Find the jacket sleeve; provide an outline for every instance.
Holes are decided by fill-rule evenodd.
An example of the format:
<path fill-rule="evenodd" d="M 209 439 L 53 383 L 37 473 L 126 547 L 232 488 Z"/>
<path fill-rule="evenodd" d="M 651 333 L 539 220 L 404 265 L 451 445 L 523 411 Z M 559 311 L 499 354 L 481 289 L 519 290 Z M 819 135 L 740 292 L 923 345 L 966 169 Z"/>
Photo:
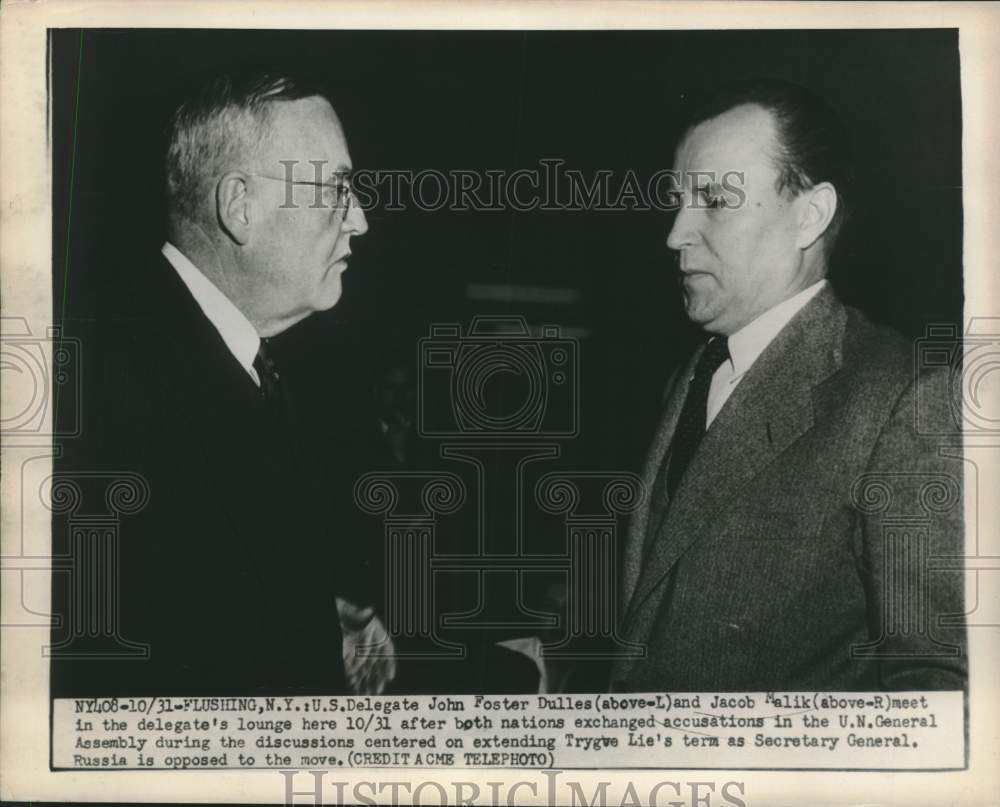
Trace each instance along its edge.
<path fill-rule="evenodd" d="M 863 575 L 867 591 L 869 627 L 873 642 L 851 648 L 853 654 L 876 661 L 882 686 L 889 690 L 965 690 L 968 674 L 964 594 L 964 488 L 961 434 L 949 394 L 950 383 L 945 373 L 919 373 L 901 394 L 875 445 L 865 474 L 853 486 L 853 504 L 861 513 Z"/>

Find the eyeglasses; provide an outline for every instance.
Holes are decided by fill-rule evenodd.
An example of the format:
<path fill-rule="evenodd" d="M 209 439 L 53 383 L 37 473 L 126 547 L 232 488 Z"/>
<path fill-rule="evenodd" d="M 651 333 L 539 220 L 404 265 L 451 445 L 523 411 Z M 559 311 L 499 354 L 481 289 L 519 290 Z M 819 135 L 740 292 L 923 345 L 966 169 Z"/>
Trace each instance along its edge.
<path fill-rule="evenodd" d="M 283 182 L 289 185 L 306 185 L 321 189 L 317 195 L 314 204 L 310 205 L 311 208 L 326 208 L 343 209 L 345 217 L 352 204 L 357 206 L 357 200 L 348 178 L 339 178 L 332 182 L 323 183 L 301 180 L 297 180 L 266 174 L 251 172 L 245 172 L 251 175 Z M 289 192 L 282 207 L 291 208 L 298 207 L 293 202 Z"/>

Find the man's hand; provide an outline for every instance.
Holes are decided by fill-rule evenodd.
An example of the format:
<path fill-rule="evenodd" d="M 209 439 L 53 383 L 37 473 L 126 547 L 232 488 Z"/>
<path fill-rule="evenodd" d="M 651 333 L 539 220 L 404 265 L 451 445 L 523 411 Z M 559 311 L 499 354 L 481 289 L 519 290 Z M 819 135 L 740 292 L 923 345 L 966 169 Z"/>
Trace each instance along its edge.
<path fill-rule="evenodd" d="M 337 607 L 343 638 L 343 656 L 347 683 L 354 694 L 381 694 L 385 688 L 396 676 L 397 668 L 392 641 L 372 607 L 363 608 L 337 597 Z"/>

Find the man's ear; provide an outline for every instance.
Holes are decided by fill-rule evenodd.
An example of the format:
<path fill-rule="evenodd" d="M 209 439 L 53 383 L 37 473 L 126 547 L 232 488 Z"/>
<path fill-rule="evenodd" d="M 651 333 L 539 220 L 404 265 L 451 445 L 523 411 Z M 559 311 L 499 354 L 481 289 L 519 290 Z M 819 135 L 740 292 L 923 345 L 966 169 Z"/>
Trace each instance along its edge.
<path fill-rule="evenodd" d="M 222 176 L 216 187 L 216 209 L 220 226 L 235 242 L 241 245 L 246 244 L 250 236 L 251 215 L 249 197 L 249 191 L 245 174 L 237 171 L 231 171 Z"/>
<path fill-rule="evenodd" d="M 804 192 L 804 205 L 802 209 L 802 216 L 799 227 L 799 236 L 798 245 L 802 250 L 810 247 L 828 228 L 836 212 L 838 202 L 837 191 L 830 182 L 822 182 Z"/>

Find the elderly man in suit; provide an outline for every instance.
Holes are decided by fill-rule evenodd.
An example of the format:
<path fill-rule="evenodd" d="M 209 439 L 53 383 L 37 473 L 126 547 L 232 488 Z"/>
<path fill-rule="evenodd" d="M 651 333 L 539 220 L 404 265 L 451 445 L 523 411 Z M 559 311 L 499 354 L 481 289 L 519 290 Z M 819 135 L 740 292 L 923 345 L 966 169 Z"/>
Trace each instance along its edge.
<path fill-rule="evenodd" d="M 825 102 L 803 88 L 768 79 L 729 89 L 700 111 L 681 139 L 676 156 L 681 204 L 667 242 L 676 255 L 687 314 L 710 338 L 668 383 L 663 414 L 643 472 L 650 498 L 630 527 L 623 560 L 622 607 L 624 634 L 645 652 L 614 661 L 611 688 L 636 691 L 963 689 L 966 675 L 962 573 L 934 570 L 930 560 L 963 555 L 961 461 L 938 450 L 943 443 L 916 430 L 917 403 L 945 430 L 956 427 L 945 395 L 930 373 L 915 373 L 913 345 L 838 301 L 826 279 L 830 250 L 847 213 L 852 178 L 842 126 Z M 913 532 L 894 531 L 895 518 L 910 519 Z"/>
<path fill-rule="evenodd" d="M 259 74 L 239 79 L 226 76 L 212 80 L 180 107 L 174 117 L 167 156 L 168 239 L 158 256 L 131 269 L 128 283 L 105 297 L 100 338 L 86 349 L 94 361 L 85 391 L 87 420 L 82 452 L 66 459 L 68 469 L 118 469 L 140 474 L 149 488 L 149 505 L 122 523 L 114 591 L 54 591 L 55 609 L 72 623 L 81 599 L 107 597 L 108 616 L 124 640 L 146 647 L 145 657 L 131 652 L 53 653 L 53 695 L 277 695 L 380 691 L 393 672 L 391 660 L 361 662 L 353 649 L 379 629 L 372 612 L 337 596 L 343 577 L 335 524 L 306 425 L 297 419 L 293 385 L 281 373 L 268 340 L 308 316 L 337 304 L 353 238 L 367 232 L 365 215 L 353 198 L 349 182 L 351 159 L 340 119 L 318 89 L 287 78 Z"/>

